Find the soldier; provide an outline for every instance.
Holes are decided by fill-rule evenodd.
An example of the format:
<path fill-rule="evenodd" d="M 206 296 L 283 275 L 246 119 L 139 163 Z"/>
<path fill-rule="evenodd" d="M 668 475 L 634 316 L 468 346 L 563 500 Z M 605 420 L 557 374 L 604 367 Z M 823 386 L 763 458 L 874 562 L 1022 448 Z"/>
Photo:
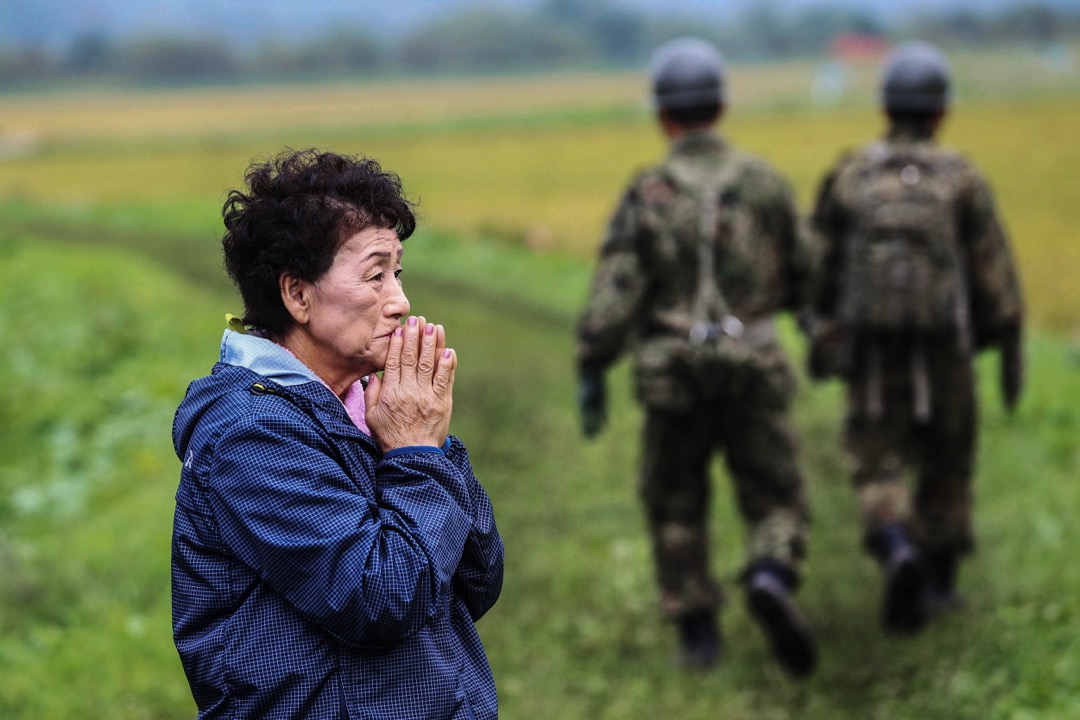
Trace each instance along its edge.
<path fill-rule="evenodd" d="M 973 548 L 970 504 L 976 424 L 973 354 L 992 345 L 1001 350 L 1004 402 L 1011 411 L 1021 390 L 1021 296 L 1016 270 L 986 182 L 965 158 L 933 145 L 949 102 L 949 67 L 939 50 L 922 42 L 899 45 L 886 58 L 882 78 L 882 100 L 889 127 L 886 136 L 843 158 L 821 183 L 812 222 L 824 242 L 822 273 L 809 330 L 812 338 L 811 375 L 842 375 L 848 392 L 845 444 L 853 460 L 853 475 L 866 548 L 879 560 L 885 574 L 881 621 L 887 631 L 917 633 L 930 613 L 959 604 L 955 588 L 959 558 Z M 903 475 L 917 470 L 913 508 Z"/>
<path fill-rule="evenodd" d="M 671 144 L 666 159 L 634 178 L 610 222 L 590 295 L 578 327 L 579 396 L 585 436 L 593 437 L 606 423 L 604 372 L 624 351 L 633 355 L 636 393 L 645 410 L 640 490 L 652 539 L 662 612 L 678 625 L 682 660 L 692 667 L 708 668 L 717 661 L 721 642 L 715 614 L 722 597 L 709 569 L 708 544 L 709 461 L 713 452 L 723 449 L 741 513 L 750 528 L 741 578 L 750 612 L 762 626 L 776 658 L 794 676 L 808 675 L 815 667 L 818 649 L 810 627 L 792 599 L 806 549 L 807 505 L 788 411 L 796 381 L 775 333 L 774 315 L 801 306 L 807 294 L 810 264 L 789 185 L 762 160 L 732 149 L 714 130 L 724 108 L 724 63 L 714 47 L 697 38 L 680 38 L 658 48 L 651 61 L 651 80 L 658 122 Z"/>

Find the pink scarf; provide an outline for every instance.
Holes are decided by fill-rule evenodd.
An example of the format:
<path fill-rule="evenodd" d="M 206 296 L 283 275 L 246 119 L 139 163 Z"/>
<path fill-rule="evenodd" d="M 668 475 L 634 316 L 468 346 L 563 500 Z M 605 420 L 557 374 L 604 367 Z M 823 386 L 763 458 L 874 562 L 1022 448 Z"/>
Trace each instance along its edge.
<path fill-rule="evenodd" d="M 369 429 L 366 423 L 365 415 L 366 405 L 365 407 L 364 389 L 362 381 L 356 381 L 348 390 L 344 399 L 344 405 L 347 413 L 357 427 L 366 434 L 370 435 Z"/>
<path fill-rule="evenodd" d="M 355 425 L 359 429 L 366 434 L 371 435 L 370 431 L 366 423 L 366 410 L 363 381 L 356 381 L 347 391 L 343 403 L 348 415 Z M 284 350 L 295 358 L 296 356 L 289 349 L 279 345 Z"/>

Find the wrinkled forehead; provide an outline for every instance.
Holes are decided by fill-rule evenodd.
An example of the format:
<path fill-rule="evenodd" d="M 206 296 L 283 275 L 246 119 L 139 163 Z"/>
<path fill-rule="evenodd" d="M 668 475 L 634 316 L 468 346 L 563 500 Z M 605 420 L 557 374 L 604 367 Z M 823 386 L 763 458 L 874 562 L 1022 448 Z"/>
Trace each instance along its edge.
<path fill-rule="evenodd" d="M 374 226 L 368 226 L 358 231 L 347 232 L 338 249 L 337 256 L 341 259 L 351 263 L 376 264 L 386 262 L 398 262 L 403 254 L 403 243 L 394 229 Z"/>

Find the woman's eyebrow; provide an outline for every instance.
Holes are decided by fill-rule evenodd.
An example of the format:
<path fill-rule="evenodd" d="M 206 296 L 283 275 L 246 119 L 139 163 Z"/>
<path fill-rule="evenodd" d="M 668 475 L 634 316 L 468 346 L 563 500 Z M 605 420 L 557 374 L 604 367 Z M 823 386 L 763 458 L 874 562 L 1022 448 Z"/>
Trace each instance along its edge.
<path fill-rule="evenodd" d="M 375 251 L 362 258 L 361 262 L 366 262 L 374 258 L 391 258 L 392 254 L 388 251 Z"/>

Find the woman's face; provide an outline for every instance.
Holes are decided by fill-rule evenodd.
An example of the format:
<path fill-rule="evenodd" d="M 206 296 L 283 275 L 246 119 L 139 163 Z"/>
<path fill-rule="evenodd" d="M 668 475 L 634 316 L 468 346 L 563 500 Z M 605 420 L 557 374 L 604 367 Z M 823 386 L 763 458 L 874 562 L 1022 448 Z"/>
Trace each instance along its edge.
<path fill-rule="evenodd" d="M 399 275 L 401 271 L 402 243 L 393 229 L 370 227 L 357 232 L 346 240 L 337 253 L 329 270 L 311 286 L 311 302 L 306 331 L 326 366 L 357 373 L 358 378 L 384 368 L 390 336 L 409 312 L 410 305 L 403 291 Z"/>

